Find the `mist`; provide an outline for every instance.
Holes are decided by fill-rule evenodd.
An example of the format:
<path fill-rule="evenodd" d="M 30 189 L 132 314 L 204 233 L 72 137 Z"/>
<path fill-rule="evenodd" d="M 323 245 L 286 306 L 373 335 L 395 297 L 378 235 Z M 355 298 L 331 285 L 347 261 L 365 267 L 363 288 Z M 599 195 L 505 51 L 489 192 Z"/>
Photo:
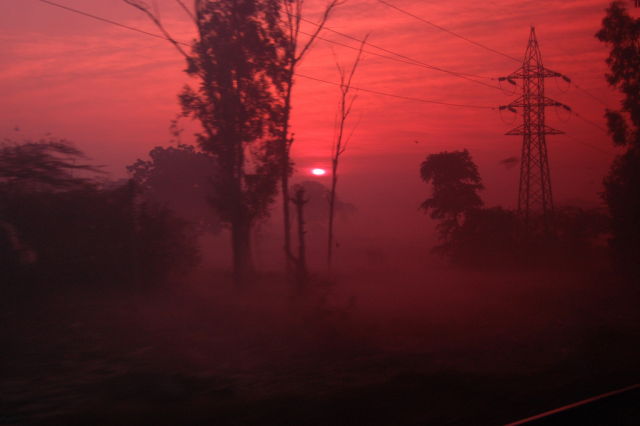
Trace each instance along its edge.
<path fill-rule="evenodd" d="M 507 0 L 480 8 L 462 1 L 430 5 L 415 1 L 296 2 L 275 0 L 121 1 L 113 3 L 44 0 L 6 6 L 0 24 L 7 55 L 1 55 L 0 153 L 0 425 L 382 425 L 639 424 L 640 371 L 640 261 L 639 159 L 636 52 L 618 48 L 621 40 L 637 47 L 638 9 L 629 3 L 576 2 L 524 4 Z"/>

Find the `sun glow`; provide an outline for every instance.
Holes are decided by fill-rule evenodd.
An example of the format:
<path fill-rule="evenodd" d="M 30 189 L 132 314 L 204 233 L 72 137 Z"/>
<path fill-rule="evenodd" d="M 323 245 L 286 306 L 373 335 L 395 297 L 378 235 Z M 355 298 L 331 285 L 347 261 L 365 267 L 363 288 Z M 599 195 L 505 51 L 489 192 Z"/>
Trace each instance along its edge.
<path fill-rule="evenodd" d="M 311 169 L 311 174 L 315 175 L 316 176 L 322 176 L 326 174 L 327 173 L 325 169 L 319 168 L 313 168 L 315 169 Z"/>

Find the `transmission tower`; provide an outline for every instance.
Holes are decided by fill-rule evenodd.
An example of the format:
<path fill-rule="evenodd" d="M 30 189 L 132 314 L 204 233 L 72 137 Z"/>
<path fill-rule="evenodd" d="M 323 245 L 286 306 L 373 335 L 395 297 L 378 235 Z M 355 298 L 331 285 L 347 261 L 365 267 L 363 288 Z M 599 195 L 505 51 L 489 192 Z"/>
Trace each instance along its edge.
<path fill-rule="evenodd" d="M 557 72 L 545 68 L 542 63 L 542 59 L 534 27 L 531 27 L 530 35 L 522 66 L 508 76 L 499 78 L 500 81 L 505 81 L 516 86 L 516 80 L 522 80 L 522 95 L 506 106 L 500 106 L 501 110 L 507 109 L 513 112 L 517 112 L 516 108 L 522 109 L 522 124 L 506 133 L 506 135 L 523 135 L 518 202 L 518 213 L 523 221 L 526 231 L 531 231 L 533 227 L 533 219 L 541 219 L 546 232 L 550 231 L 553 212 L 553 201 L 546 141 L 545 136 L 564 133 L 545 125 L 545 108 L 551 106 L 561 107 L 570 110 L 568 106 L 547 97 L 544 93 L 544 78 L 559 77 L 569 82 L 569 78 Z"/>

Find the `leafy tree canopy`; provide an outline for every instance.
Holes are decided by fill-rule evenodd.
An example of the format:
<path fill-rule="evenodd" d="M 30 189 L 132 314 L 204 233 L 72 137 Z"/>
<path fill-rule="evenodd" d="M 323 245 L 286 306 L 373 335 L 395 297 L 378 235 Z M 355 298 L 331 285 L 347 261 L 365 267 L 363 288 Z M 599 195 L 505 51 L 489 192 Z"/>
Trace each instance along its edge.
<path fill-rule="evenodd" d="M 633 269 L 640 273 L 637 253 L 640 253 L 640 19 L 631 17 L 622 1 L 614 1 L 608 7 L 600 29 L 595 36 L 611 48 L 607 62 L 610 72 L 605 76 L 609 85 L 619 90 L 624 95 L 618 111 L 606 110 L 605 114 L 610 134 L 615 145 L 626 147 L 626 151 L 615 159 L 605 180 L 603 197 L 609 208 L 612 232 L 611 246 L 620 266 Z"/>
<path fill-rule="evenodd" d="M 89 185 L 93 181 L 87 176 L 101 172 L 99 168 L 86 163 L 87 159 L 85 155 L 67 141 L 62 139 L 53 140 L 29 141 L 22 143 L 6 140 L 0 144 L 0 182 L 15 187 L 33 190 L 58 190 L 73 189 Z"/>
<path fill-rule="evenodd" d="M 127 168 L 133 179 L 146 198 L 169 208 L 181 217 L 196 225 L 200 231 L 207 231 L 217 233 L 220 229 L 219 219 L 211 207 L 210 202 L 213 195 L 214 179 L 218 169 L 216 160 L 209 154 L 197 151 L 192 145 L 179 145 L 175 147 L 156 147 L 150 151 L 148 160 L 139 159 Z"/>
<path fill-rule="evenodd" d="M 467 212 L 481 207 L 483 203 L 478 193 L 483 187 L 479 172 L 468 151 L 461 151 L 443 152 L 429 155 L 420 167 L 420 176 L 427 183 L 431 183 L 433 188 L 431 197 L 426 200 L 421 204 L 421 208 L 430 214 L 431 219 L 442 220 L 438 227 L 442 239 L 446 239 L 450 233 L 461 225 L 461 220 Z"/>
<path fill-rule="evenodd" d="M 611 47 L 610 54 L 606 61 L 611 71 L 605 75 L 609 85 L 618 89 L 624 96 L 620 110 L 616 111 L 606 110 L 606 116 L 610 132 L 616 145 L 633 145 L 637 147 L 640 145 L 640 19 L 631 17 L 621 1 L 614 1 L 610 5 L 602 22 L 602 28 L 595 34 L 598 39 Z"/>

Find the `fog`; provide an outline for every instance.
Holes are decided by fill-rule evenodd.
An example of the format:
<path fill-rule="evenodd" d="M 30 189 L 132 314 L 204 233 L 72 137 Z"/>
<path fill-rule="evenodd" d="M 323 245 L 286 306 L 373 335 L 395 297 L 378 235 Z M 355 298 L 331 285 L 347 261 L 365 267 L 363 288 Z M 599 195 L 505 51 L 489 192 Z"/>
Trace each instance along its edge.
<path fill-rule="evenodd" d="M 621 3 L 583 2 L 444 2 L 350 0 L 343 2 L 249 0 L 143 1 L 44 0 L 15 3 L 0 14 L 0 35 L 7 54 L 0 56 L 0 293 L 0 425 L 483 425 L 524 424 L 639 425 L 640 289 L 640 193 L 637 91 L 637 9 Z"/>
<path fill-rule="evenodd" d="M 637 377 L 638 287 L 613 272 L 607 260 L 547 266 L 458 267 L 429 251 L 436 239 L 396 238 L 377 232 L 359 209 L 339 220 L 335 269 L 330 276 L 325 270 L 325 228 L 308 232 L 310 279 L 302 289 L 284 277 L 279 224 L 275 216 L 256 230 L 254 256 L 260 272 L 245 288 L 237 288 L 231 279 L 227 232 L 201 238 L 202 262 L 187 273 L 173 274 L 147 282 L 70 282 L 47 274 L 5 287 L 2 304 L 5 424 L 354 424 L 502 424 L 625 385 Z"/>

